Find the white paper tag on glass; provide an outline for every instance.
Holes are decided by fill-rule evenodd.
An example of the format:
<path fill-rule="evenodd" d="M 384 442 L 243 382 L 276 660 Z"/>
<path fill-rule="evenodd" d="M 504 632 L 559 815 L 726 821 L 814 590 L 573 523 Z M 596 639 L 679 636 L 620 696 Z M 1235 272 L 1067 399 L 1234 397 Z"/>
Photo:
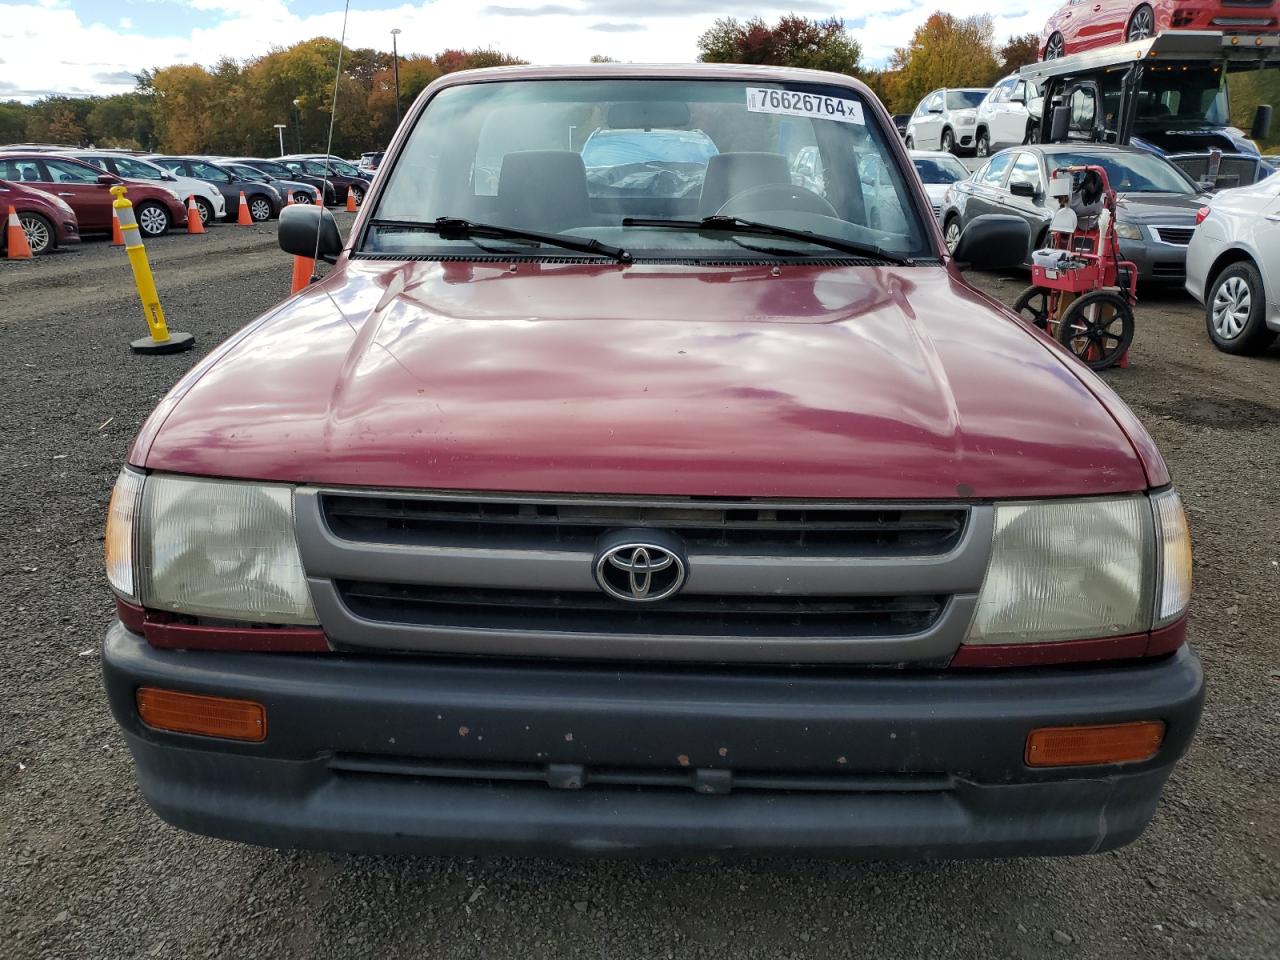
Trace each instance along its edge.
<path fill-rule="evenodd" d="M 817 94 L 793 92 L 771 88 L 755 88 L 747 87 L 746 92 L 748 112 L 753 112 L 825 119 L 865 125 L 862 105 L 859 101 Z"/>

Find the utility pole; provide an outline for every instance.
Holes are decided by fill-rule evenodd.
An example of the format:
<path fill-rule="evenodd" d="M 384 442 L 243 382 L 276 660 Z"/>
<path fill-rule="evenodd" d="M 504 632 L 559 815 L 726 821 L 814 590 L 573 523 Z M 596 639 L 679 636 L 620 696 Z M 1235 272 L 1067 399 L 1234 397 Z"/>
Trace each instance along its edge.
<path fill-rule="evenodd" d="M 395 89 L 395 106 L 396 126 L 398 130 L 401 118 L 401 104 L 400 100 L 401 96 L 400 89 L 397 37 L 401 32 L 400 28 L 393 28 L 391 32 L 393 43 L 393 65 Z"/>
<path fill-rule="evenodd" d="M 283 131 L 287 125 L 278 123 L 273 125 L 275 129 L 277 129 L 279 139 L 280 155 L 284 156 L 283 135 Z"/>

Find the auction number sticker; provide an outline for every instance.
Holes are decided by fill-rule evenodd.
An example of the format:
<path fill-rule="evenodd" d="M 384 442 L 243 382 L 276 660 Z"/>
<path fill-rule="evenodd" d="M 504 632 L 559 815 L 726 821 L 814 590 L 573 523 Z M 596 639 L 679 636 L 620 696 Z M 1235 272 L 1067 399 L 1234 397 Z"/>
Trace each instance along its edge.
<path fill-rule="evenodd" d="M 773 88 L 750 88 L 746 89 L 748 111 L 792 116 L 818 118 L 865 125 L 862 105 L 859 101 L 817 94 L 792 92 Z"/>

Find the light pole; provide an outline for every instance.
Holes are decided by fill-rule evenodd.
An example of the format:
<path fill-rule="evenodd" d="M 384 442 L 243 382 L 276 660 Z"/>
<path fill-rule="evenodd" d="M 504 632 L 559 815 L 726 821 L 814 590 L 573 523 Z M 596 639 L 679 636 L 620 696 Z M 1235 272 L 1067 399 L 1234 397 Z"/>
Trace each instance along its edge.
<path fill-rule="evenodd" d="M 395 105 L 396 127 L 398 128 L 401 119 L 400 110 L 400 85 L 398 65 L 398 54 L 397 37 L 401 32 L 400 28 L 393 28 L 391 31 L 393 42 L 393 66 L 395 89 Z"/>
<path fill-rule="evenodd" d="M 301 127 L 300 112 L 301 98 L 293 99 L 293 104 L 295 115 L 295 139 L 298 151 L 300 154 L 302 150 L 301 141 Z"/>
<path fill-rule="evenodd" d="M 278 123 L 273 125 L 275 129 L 277 129 L 279 140 L 280 154 L 284 156 L 283 135 L 283 131 L 287 125 Z"/>

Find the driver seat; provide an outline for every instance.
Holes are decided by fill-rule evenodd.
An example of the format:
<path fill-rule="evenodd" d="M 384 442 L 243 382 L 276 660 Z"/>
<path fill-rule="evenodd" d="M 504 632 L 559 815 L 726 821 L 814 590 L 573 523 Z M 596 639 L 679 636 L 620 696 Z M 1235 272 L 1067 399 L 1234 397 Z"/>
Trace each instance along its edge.
<path fill-rule="evenodd" d="M 700 217 L 714 215 L 729 199 L 751 188 L 769 185 L 791 185 L 790 173 L 786 158 L 780 154 L 761 152 L 730 152 L 712 156 L 708 162 L 702 188 L 698 211 Z"/>

